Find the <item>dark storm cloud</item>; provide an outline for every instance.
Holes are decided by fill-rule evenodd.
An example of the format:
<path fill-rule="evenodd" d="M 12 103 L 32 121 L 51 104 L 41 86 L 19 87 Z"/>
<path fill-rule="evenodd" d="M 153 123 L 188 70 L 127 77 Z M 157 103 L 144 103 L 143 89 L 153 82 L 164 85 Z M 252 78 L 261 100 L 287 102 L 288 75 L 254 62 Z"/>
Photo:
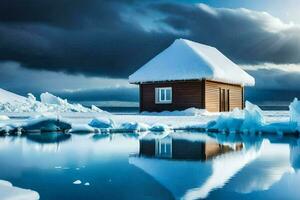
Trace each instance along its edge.
<path fill-rule="evenodd" d="M 161 12 L 167 16 L 160 21 L 166 24 L 177 30 L 188 32 L 188 38 L 207 44 L 211 45 L 216 47 L 236 62 L 241 63 L 253 64 L 269 62 L 272 63 L 300 63 L 300 30 L 299 26 L 284 24 L 283 22 L 267 13 L 248 10 L 246 9 L 235 9 L 213 8 L 203 4 L 195 5 L 186 5 L 166 3 L 164 4 L 154 4 L 153 8 Z"/>
<path fill-rule="evenodd" d="M 157 53 L 170 43 L 173 39 L 173 34 L 151 31 L 146 31 L 131 18 L 126 20 L 122 18 L 122 11 L 133 4 L 133 1 L 107 1 L 95 0 L 81 1 L 65 0 L 59 1 L 47 0 L 43 1 L 35 0 L 12 0 L 0 2 L 0 60 L 11 60 L 19 62 L 26 67 L 36 69 L 43 69 L 55 71 L 62 71 L 70 73 L 81 73 L 87 75 L 117 77 L 126 77 L 138 67 Z"/>
<path fill-rule="evenodd" d="M 266 14 L 247 10 L 221 9 L 216 9 L 204 6 L 163 3 L 150 4 L 132 0 L 115 0 L 111 1 L 97 0 L 42 0 L 5 0 L 0 2 L 0 60 L 9 60 L 18 62 L 27 68 L 60 71 L 75 74 L 82 74 L 92 76 L 116 77 L 125 78 L 131 73 L 165 48 L 177 37 L 186 37 L 196 41 L 215 46 L 226 54 L 230 58 L 239 63 L 258 63 L 262 62 L 283 63 L 300 63 L 300 32 L 298 27 L 294 26 L 288 27 L 276 18 Z M 155 12 L 160 12 L 162 19 L 154 22 L 152 31 L 146 30 L 140 25 L 144 23 L 138 16 L 152 18 Z M 167 31 L 166 26 L 173 27 L 177 31 Z M 137 10 L 134 12 L 126 13 L 127 9 Z M 158 28 L 163 23 L 164 29 Z"/>
<path fill-rule="evenodd" d="M 86 90 L 75 92 L 64 92 L 54 93 L 57 95 L 63 98 L 65 98 L 71 101 L 77 102 L 88 101 L 121 101 L 134 102 L 138 102 L 138 89 L 134 88 L 127 88 L 121 87 L 119 88 L 108 88 L 100 89 Z"/>

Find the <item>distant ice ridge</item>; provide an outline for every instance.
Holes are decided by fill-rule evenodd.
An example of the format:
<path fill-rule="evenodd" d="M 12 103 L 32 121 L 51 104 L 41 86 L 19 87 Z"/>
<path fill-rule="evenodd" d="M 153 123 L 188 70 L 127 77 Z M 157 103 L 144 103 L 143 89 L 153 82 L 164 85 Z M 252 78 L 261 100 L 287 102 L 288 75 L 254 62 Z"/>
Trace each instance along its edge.
<path fill-rule="evenodd" d="M 40 197 L 38 193 L 32 190 L 27 189 L 23 189 L 18 187 L 13 186 L 10 182 L 2 180 L 0 180 L 0 193 L 1 199 L 10 200 L 23 200 L 27 199 L 34 200 L 38 200 Z"/>
<path fill-rule="evenodd" d="M 80 104 L 73 104 L 69 103 L 66 99 L 62 99 L 50 93 L 46 92 L 40 95 L 41 101 L 38 101 L 33 94 L 29 93 L 27 98 L 22 96 L 20 96 L 2 89 L 0 89 L 0 112 L 37 112 L 41 113 L 48 112 L 104 112 L 95 106 L 94 105 L 90 108 L 85 107 Z"/>

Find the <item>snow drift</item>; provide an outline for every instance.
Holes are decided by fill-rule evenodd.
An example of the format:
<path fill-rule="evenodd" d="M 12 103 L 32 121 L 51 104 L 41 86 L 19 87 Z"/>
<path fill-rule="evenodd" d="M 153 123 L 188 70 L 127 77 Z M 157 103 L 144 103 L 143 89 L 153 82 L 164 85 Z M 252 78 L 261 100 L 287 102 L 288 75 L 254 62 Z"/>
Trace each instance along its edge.
<path fill-rule="evenodd" d="M 192 107 L 181 111 L 171 111 L 153 112 L 145 112 L 147 111 L 140 113 L 143 115 L 147 115 L 164 116 L 201 116 L 210 115 L 210 113 L 205 109 L 200 109 Z"/>
<path fill-rule="evenodd" d="M 18 187 L 13 186 L 10 182 L 6 181 L 0 180 L 0 189 L 1 199 L 8 200 L 23 200 L 28 199 L 33 200 L 37 200 L 40 198 L 38 193 L 32 190 L 27 189 L 23 189 Z"/>
<path fill-rule="evenodd" d="M 2 89 L 0 89 L 0 112 L 14 112 L 18 113 L 27 112 L 36 112 L 40 113 L 47 112 L 103 112 L 102 110 L 93 105 L 91 109 L 83 106 L 80 104 L 73 104 L 69 103 L 66 99 L 61 99 L 61 98 L 47 92 L 41 94 L 40 97 L 41 101 L 38 101 L 33 94 L 29 93 L 27 98 L 15 94 Z"/>

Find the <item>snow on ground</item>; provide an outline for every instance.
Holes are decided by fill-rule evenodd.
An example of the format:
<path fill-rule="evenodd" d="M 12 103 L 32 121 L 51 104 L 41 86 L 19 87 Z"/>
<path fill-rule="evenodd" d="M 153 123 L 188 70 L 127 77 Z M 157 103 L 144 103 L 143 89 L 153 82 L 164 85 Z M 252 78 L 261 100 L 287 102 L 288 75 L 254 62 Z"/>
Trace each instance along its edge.
<path fill-rule="evenodd" d="M 3 200 L 37 200 L 40 198 L 38 193 L 32 190 L 27 189 L 23 189 L 18 187 L 13 186 L 10 182 L 2 180 L 0 180 L 0 198 Z"/>
<path fill-rule="evenodd" d="M 13 112 L 17 113 L 28 112 L 36 112 L 40 113 L 49 112 L 59 112 L 57 113 L 66 112 L 104 112 L 95 106 L 93 106 L 90 108 L 85 107 L 80 104 L 73 104 L 69 103 L 66 99 L 62 99 L 47 92 L 40 95 L 41 101 L 37 101 L 35 96 L 29 93 L 27 98 L 7 91 L 0 88 L 0 112 Z"/>
<path fill-rule="evenodd" d="M 224 113 L 211 113 L 200 115 L 190 115 L 192 116 L 180 115 L 176 116 L 172 115 L 160 115 L 151 114 L 153 115 L 135 114 L 119 115 L 103 113 L 60 113 L 60 116 L 55 117 L 63 122 L 68 122 L 73 127 L 71 132 L 78 133 L 80 132 L 85 133 L 99 132 L 100 129 L 114 129 L 122 131 L 138 131 L 154 130 L 159 131 L 192 127 L 204 127 L 208 124 L 221 119 L 228 121 L 228 126 L 233 126 L 234 120 L 230 119 L 234 116 L 242 121 L 244 116 L 242 111 L 234 111 L 236 112 Z M 283 127 L 284 123 L 290 122 L 289 111 L 262 111 L 261 113 L 266 124 L 277 123 Z M 27 124 L 30 120 L 32 125 L 32 116 L 38 115 L 35 113 L 4 113 L 11 118 L 4 121 L 0 121 L 0 127 L 8 124 L 19 125 Z M 49 119 L 51 123 L 51 118 L 56 118 L 52 116 L 44 117 L 42 119 L 46 120 Z M 57 123 L 52 120 L 53 125 Z M 41 119 L 41 115 L 36 117 Z M 217 129 L 222 127 L 213 127 Z M 31 117 L 31 120 L 27 119 Z M 51 125 L 46 127 L 52 127 Z"/>
<path fill-rule="evenodd" d="M 145 115 L 166 116 L 193 116 L 210 115 L 214 115 L 217 113 L 208 113 L 206 109 L 188 108 L 188 109 L 181 111 L 171 111 L 153 112 L 143 112 L 140 114 Z"/>
<path fill-rule="evenodd" d="M 300 102 L 296 99 L 290 104 L 290 111 L 263 111 L 256 105 L 246 102 L 246 106 L 244 110 L 235 109 L 234 111 L 226 113 L 210 113 L 202 109 L 190 108 L 183 111 L 179 111 L 155 113 L 150 113 L 144 112 L 140 114 L 116 115 L 103 111 L 94 106 L 90 109 L 86 108 L 79 104 L 70 104 L 68 101 L 55 96 L 47 92 L 41 94 L 41 101 L 37 101 L 33 94 L 28 94 L 28 99 L 3 90 L 0 90 L 0 97 L 2 98 L 0 102 L 0 133 L 15 133 L 43 131 L 61 131 L 70 130 L 74 133 L 89 133 L 93 132 L 96 133 L 107 130 L 136 132 L 147 131 L 167 131 L 176 129 L 207 128 L 222 131 L 241 131 L 288 132 L 296 132 L 300 130 Z M 6 103 L 4 99 L 12 101 Z"/>

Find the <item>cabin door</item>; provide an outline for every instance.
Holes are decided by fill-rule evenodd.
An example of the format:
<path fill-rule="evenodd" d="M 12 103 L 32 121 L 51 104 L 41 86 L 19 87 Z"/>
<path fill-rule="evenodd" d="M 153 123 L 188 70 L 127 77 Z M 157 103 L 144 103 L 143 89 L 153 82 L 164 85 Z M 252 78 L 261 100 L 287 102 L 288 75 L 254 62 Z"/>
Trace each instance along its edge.
<path fill-rule="evenodd" d="M 229 111 L 230 108 L 229 103 L 229 89 L 221 89 L 220 87 L 219 92 L 220 92 L 219 99 L 220 97 L 219 102 L 220 107 L 219 110 L 221 112 L 225 112 Z"/>

